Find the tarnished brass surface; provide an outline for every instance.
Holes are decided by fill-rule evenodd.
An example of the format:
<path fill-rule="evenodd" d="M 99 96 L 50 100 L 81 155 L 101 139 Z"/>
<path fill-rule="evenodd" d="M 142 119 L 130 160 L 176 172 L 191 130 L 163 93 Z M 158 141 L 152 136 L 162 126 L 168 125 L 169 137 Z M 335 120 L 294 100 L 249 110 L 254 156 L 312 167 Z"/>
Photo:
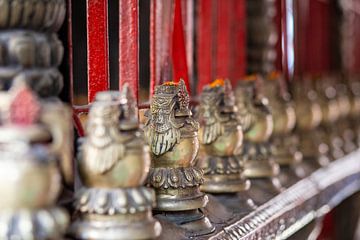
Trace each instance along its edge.
<path fill-rule="evenodd" d="M 215 230 L 207 218 L 198 209 L 206 206 L 208 199 L 206 195 L 200 192 L 200 186 L 203 182 L 203 171 L 199 168 L 194 167 L 199 146 L 197 133 L 199 126 L 198 122 L 193 118 L 189 106 L 189 96 L 184 83 L 182 79 L 179 83 L 167 82 L 162 85 L 156 87 L 155 92 L 150 107 L 146 115 L 148 119 L 144 127 L 145 137 L 151 149 L 151 165 L 149 177 L 145 183 L 155 189 L 157 204 L 156 209 L 159 213 L 157 218 L 165 218 L 180 228 L 186 229 L 193 236 L 210 233 Z M 181 219 L 174 217 L 180 213 L 184 217 Z"/>
<path fill-rule="evenodd" d="M 241 126 L 237 116 L 237 109 L 235 105 L 235 100 L 230 81 L 219 79 L 204 87 L 201 95 L 201 99 L 197 114 L 197 118 L 200 122 L 199 137 L 204 154 L 198 164 L 204 171 L 204 184 L 200 187 L 202 191 L 213 193 L 230 193 L 244 191 L 250 188 L 250 182 L 243 176 L 243 164 L 237 156 L 242 143 L 243 135 Z"/>
<path fill-rule="evenodd" d="M 126 94 L 129 90 L 124 85 L 122 93 L 114 92 L 105 92 L 99 93 L 91 107 L 86 131 L 87 135 L 81 147 L 81 153 L 78 160 L 79 171 L 84 187 L 75 194 L 76 202 L 75 206 L 78 216 L 73 223 L 69 231 L 72 236 L 81 239 L 153 239 L 160 235 L 161 225 L 152 217 L 151 210 L 155 203 L 155 197 L 152 190 L 141 186 L 144 182 L 150 167 L 150 159 L 149 150 L 142 139 L 138 129 L 137 120 L 134 116 L 135 112 L 131 107 L 132 100 L 131 95 Z"/>

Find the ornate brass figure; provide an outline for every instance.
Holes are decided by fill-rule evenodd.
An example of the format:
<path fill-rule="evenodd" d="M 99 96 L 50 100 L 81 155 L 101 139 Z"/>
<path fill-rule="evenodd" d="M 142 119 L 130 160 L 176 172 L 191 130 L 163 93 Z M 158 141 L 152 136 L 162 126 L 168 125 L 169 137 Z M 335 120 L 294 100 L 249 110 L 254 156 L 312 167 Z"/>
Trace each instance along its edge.
<path fill-rule="evenodd" d="M 197 154 L 199 149 L 199 145 L 197 133 L 199 126 L 198 122 L 192 118 L 192 114 L 189 108 L 189 96 L 183 81 L 181 79 L 180 83 L 168 82 L 156 87 L 150 108 L 146 114 L 148 119 L 144 128 L 145 136 L 150 146 L 151 152 L 151 164 L 150 173 L 147 180 L 147 185 L 155 188 L 157 203 L 156 210 L 165 213 L 159 218 L 163 217 L 179 226 L 196 235 L 212 232 L 214 229 L 209 220 L 197 209 L 205 207 L 208 201 L 208 197 L 204 193 L 200 192 L 200 186 L 203 182 L 203 172 L 201 168 L 195 167 Z"/>
<path fill-rule="evenodd" d="M 239 85 L 236 89 L 236 97 L 239 117 L 244 131 L 244 142 L 241 156 L 245 160 L 244 169 L 244 173 L 251 181 L 250 196 L 256 203 L 261 204 L 280 192 L 281 186 L 276 176 L 279 174 L 279 165 L 274 160 L 270 151 L 269 140 L 273 130 L 273 120 L 267 105 L 268 100 L 261 95 L 259 86 L 256 87 L 257 82 L 259 84 L 259 76 L 254 75 L 247 78 L 247 79 L 239 81 Z"/>
<path fill-rule="evenodd" d="M 352 125 L 351 116 L 352 100 L 353 96 L 350 87 L 347 82 L 348 81 L 345 76 L 337 76 L 337 82 L 335 83 L 335 87 L 337 94 L 337 100 L 340 112 L 340 115 L 337 123 L 337 127 L 334 128 L 338 137 L 340 137 L 340 142 L 337 143 L 342 144 L 342 151 L 346 154 L 355 151 L 357 148 L 356 132 L 354 130 Z M 336 139 L 338 141 L 337 137 Z"/>
<path fill-rule="evenodd" d="M 329 76 L 324 76 L 322 79 L 313 78 L 314 87 L 317 93 L 317 102 L 319 103 L 322 113 L 322 120 L 320 126 L 317 131 L 321 139 L 322 144 L 328 146 L 328 150 L 326 156 L 330 162 L 345 155 L 343 148 L 343 141 L 341 137 L 335 129 L 334 123 L 338 120 L 343 112 L 349 111 L 346 105 L 346 109 L 340 110 L 339 106 L 339 102 L 337 96 L 334 79 Z"/>
<path fill-rule="evenodd" d="M 206 182 L 200 187 L 202 191 L 213 193 L 230 193 L 248 190 L 251 184 L 243 175 L 243 167 L 241 162 L 237 159 L 236 155 L 242 144 L 243 135 L 241 127 L 236 115 L 237 109 L 235 105 L 235 100 L 230 81 L 217 80 L 209 85 L 205 86 L 202 92 L 201 97 L 200 105 L 197 112 L 197 118 L 201 125 L 199 132 L 199 139 L 205 155 L 198 165 L 203 169 L 205 173 L 204 178 Z"/>
<path fill-rule="evenodd" d="M 10 89 L 9 91 L 0 93 L 1 103 L 0 110 L 1 114 L 0 137 L 0 171 L 1 185 L 0 190 L 2 197 L 0 204 L 0 224 L 1 228 L 0 235 L 0 239 L 22 239 L 26 240 L 35 239 L 43 240 L 48 239 L 57 239 L 61 237 L 65 231 L 69 221 L 67 213 L 63 210 L 54 206 L 61 188 L 61 177 L 58 165 L 57 152 L 53 151 L 55 144 L 53 141 L 54 137 L 51 127 L 41 122 L 48 109 L 43 107 L 35 95 L 24 84 Z"/>
<path fill-rule="evenodd" d="M 322 112 L 319 103 L 316 101 L 317 95 L 313 89 L 308 78 L 305 78 L 300 80 L 295 80 L 292 86 L 293 90 L 295 108 L 296 118 L 296 129 L 295 133 L 299 139 L 299 149 L 303 156 L 303 160 L 302 165 L 305 169 L 307 174 L 309 174 L 314 170 L 327 163 L 328 159 L 326 155 L 328 151 L 328 146 L 321 141 L 317 131 L 314 131 L 320 124 L 322 117 Z"/>
<path fill-rule="evenodd" d="M 130 103 L 134 100 L 128 98 L 124 92 L 129 92 L 126 86 L 122 95 L 117 92 L 102 92 L 97 94 L 96 100 L 91 107 L 87 127 L 87 135 L 82 147 L 78 162 L 80 175 L 84 186 L 76 195 L 76 209 L 79 215 L 70 228 L 70 233 L 75 237 L 81 239 L 151 239 L 159 236 L 161 229 L 160 224 L 152 218 L 151 211 L 155 204 L 153 190 L 141 186 L 145 181 L 150 165 L 150 157 L 148 148 L 144 143 L 139 133 L 137 121 Z"/>
<path fill-rule="evenodd" d="M 273 133 L 271 139 L 271 148 L 274 160 L 281 166 L 281 169 L 279 177 L 282 186 L 290 186 L 300 179 L 300 178 L 305 176 L 300 169 L 295 167 L 302 159 L 302 154 L 298 150 L 297 143 L 298 145 L 298 139 L 291 133 L 295 126 L 296 120 L 295 111 L 288 92 L 287 93 L 285 83 L 280 73 L 276 72 L 272 72 L 264 82 L 265 95 L 269 100 L 269 105 L 273 119 L 274 124 Z"/>
<path fill-rule="evenodd" d="M 358 124 L 358 120 L 360 115 L 360 81 L 358 76 L 348 76 L 346 84 L 348 85 L 350 98 L 350 111 L 349 116 L 351 123 L 350 123 L 354 134 L 355 142 L 357 147 L 360 147 L 360 124 Z"/>

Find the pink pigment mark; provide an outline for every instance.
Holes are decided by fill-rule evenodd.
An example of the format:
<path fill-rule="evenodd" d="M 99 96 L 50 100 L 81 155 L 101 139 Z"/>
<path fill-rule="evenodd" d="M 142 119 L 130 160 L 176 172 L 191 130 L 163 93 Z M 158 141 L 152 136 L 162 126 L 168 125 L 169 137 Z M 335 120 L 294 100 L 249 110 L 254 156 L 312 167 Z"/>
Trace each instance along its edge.
<path fill-rule="evenodd" d="M 31 90 L 25 87 L 18 91 L 13 101 L 10 106 L 10 122 L 14 124 L 23 125 L 29 125 L 34 123 L 39 119 L 40 111 L 41 110 L 40 105 L 36 97 L 32 92 Z"/>

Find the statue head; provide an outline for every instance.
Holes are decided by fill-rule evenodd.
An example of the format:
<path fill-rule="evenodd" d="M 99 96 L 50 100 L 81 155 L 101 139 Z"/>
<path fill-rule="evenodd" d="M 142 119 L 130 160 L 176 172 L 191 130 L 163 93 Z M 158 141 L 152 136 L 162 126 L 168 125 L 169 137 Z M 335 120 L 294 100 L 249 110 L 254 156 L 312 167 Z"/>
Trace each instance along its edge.
<path fill-rule="evenodd" d="M 145 128 L 145 134 L 150 145 L 152 152 L 156 155 L 160 155 L 171 149 L 175 144 L 179 142 L 181 134 L 180 130 L 186 126 L 187 121 L 191 121 L 191 116 L 192 114 L 189 108 L 189 103 L 190 99 L 183 79 L 178 83 L 172 82 L 168 82 L 156 87 L 154 97 L 153 95 L 150 110 L 145 114 L 148 118 Z"/>

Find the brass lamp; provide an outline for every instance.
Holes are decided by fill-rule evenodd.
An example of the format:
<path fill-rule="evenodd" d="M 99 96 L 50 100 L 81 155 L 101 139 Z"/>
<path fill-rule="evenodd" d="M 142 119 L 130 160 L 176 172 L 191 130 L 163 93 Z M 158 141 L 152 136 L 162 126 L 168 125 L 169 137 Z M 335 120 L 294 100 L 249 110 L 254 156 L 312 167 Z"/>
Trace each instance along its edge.
<path fill-rule="evenodd" d="M 184 229 L 192 236 L 196 236 L 212 232 L 214 228 L 210 222 L 199 209 L 205 207 L 208 201 L 208 196 L 200 191 L 200 186 L 203 182 L 203 170 L 195 165 L 199 148 L 198 133 L 199 123 L 193 118 L 189 106 L 189 96 L 184 82 L 182 80 L 178 83 L 168 82 L 156 87 L 149 110 L 145 114 L 148 118 L 144 128 L 145 137 L 151 149 L 151 166 L 149 175 L 147 179 L 147 185 L 155 189 L 157 204 L 155 209 L 158 213 L 157 218 L 164 218 L 178 227 Z"/>
<path fill-rule="evenodd" d="M 101 92 L 96 95 L 96 101 L 92 104 L 89 114 L 86 137 L 81 147 L 81 151 L 78 160 L 79 172 L 84 187 L 76 193 L 75 205 L 78 216 L 69 230 L 70 234 L 78 239 L 152 239 L 158 237 L 161 231 L 161 226 L 152 216 L 151 211 L 155 203 L 154 195 L 152 190 L 142 186 L 146 178 L 150 165 L 149 147 L 145 145 L 138 128 L 137 120 L 131 107 L 132 100 L 126 93 L 130 90 L 125 86 L 121 94 L 117 92 Z"/>

